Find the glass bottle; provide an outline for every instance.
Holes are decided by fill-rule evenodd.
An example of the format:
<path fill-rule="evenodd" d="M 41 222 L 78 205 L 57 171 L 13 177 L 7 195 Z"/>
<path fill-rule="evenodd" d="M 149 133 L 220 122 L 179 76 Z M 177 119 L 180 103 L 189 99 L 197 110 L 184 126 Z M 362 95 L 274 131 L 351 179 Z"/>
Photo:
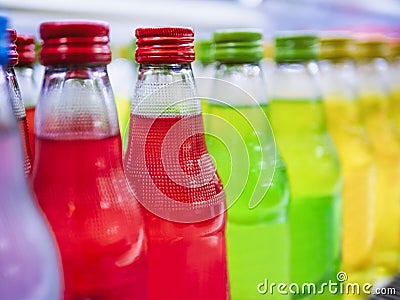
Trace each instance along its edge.
<path fill-rule="evenodd" d="M 6 73 L 6 79 L 9 85 L 9 88 L 11 95 L 12 106 L 15 118 L 17 119 L 17 123 L 20 131 L 20 135 L 22 140 L 22 144 L 24 157 L 24 167 L 26 176 L 30 175 L 32 168 L 32 156 L 31 147 L 29 141 L 29 135 L 26 114 L 24 103 L 22 99 L 20 90 L 15 72 L 14 67 L 18 62 L 18 55 L 17 48 L 15 42 L 17 38 L 17 32 L 13 29 L 7 29 L 8 34 L 10 43 L 8 48 L 9 56 L 9 60 L 8 64 L 5 69 Z"/>
<path fill-rule="evenodd" d="M 224 186 L 229 204 L 227 230 L 228 266 L 230 279 L 231 299 L 281 299 L 286 297 L 276 292 L 266 295 L 265 280 L 277 283 L 290 283 L 290 243 L 288 219 L 289 189 L 285 166 L 276 150 L 272 131 L 268 119 L 268 104 L 264 77 L 260 64 L 263 54 L 263 38 L 260 30 L 216 30 L 214 37 L 216 52 L 215 80 L 212 86 L 211 99 L 208 105 L 208 115 L 206 119 L 207 145 L 211 155 L 215 161 Z"/>
<path fill-rule="evenodd" d="M 15 74 L 17 78 L 21 94 L 25 107 L 28 131 L 30 148 L 31 148 L 32 158 L 34 158 L 34 121 L 35 109 L 39 94 L 40 87 L 34 75 L 34 65 L 36 62 L 35 41 L 35 37 L 31 35 L 18 34 L 16 41 L 17 50 L 19 58 L 18 63 L 15 67 Z"/>
<path fill-rule="evenodd" d="M 318 55 L 318 38 L 311 34 L 304 34 L 300 34 L 277 36 L 275 40 L 275 60 L 277 64 L 272 74 L 269 91 L 270 95 L 269 116 L 278 148 L 286 164 L 291 194 L 291 203 L 289 207 L 289 214 L 291 233 L 291 268 L 292 276 L 291 281 L 300 285 L 307 283 L 313 283 L 320 289 L 322 284 L 335 279 L 340 266 L 341 212 L 341 181 L 339 164 L 336 152 L 327 130 L 326 118 L 322 98 L 322 92 L 319 77 L 319 70 L 316 62 Z M 306 297 L 307 293 L 300 292 L 295 298 Z"/>
<path fill-rule="evenodd" d="M 24 163 L 19 130 L 12 109 L 9 86 L 6 73 L 8 61 L 7 49 L 4 44 L 9 42 L 8 35 L 5 30 L 7 19 L 0 16 L 0 279 L 0 294 L 2 299 L 39 300 L 52 300 L 61 299 L 62 280 L 57 252 L 50 230 L 37 206 L 33 195 L 24 176 Z"/>
<path fill-rule="evenodd" d="M 377 168 L 375 191 L 374 230 L 374 240 L 373 244 L 375 273 L 376 279 L 388 277 L 396 273 L 399 265 L 400 233 L 400 184 L 400 144 L 389 116 L 389 82 L 388 63 L 384 58 L 387 53 L 387 45 L 383 40 L 377 39 L 358 41 L 356 54 L 357 70 L 359 81 L 359 99 L 361 107 L 363 124 L 373 147 L 375 161 Z"/>
<path fill-rule="evenodd" d="M 194 33 L 191 28 L 173 27 L 160 28 L 136 28 L 137 45 L 136 60 L 140 64 L 138 78 L 132 104 L 128 147 L 124 163 L 128 179 L 139 200 L 147 209 L 145 220 L 148 227 L 150 294 L 151 299 L 195 300 L 200 299 L 229 299 L 225 240 L 226 214 L 225 193 L 205 144 L 203 123 L 200 104 L 190 63 L 195 59 L 193 45 Z"/>
<path fill-rule="evenodd" d="M 346 272 L 350 281 L 361 284 L 373 282 L 372 272 L 372 246 L 374 234 L 373 230 L 374 222 L 374 182 L 376 174 L 376 167 L 374 163 L 372 148 L 361 120 L 361 113 L 358 98 L 358 89 L 356 69 L 353 57 L 355 43 L 351 38 L 337 36 L 322 38 L 321 42 L 320 67 L 324 97 L 324 103 L 329 131 L 338 152 L 343 178 L 342 200 L 343 204 L 343 217 L 342 270 Z"/>
<path fill-rule="evenodd" d="M 40 55 L 40 62 L 46 66 L 44 80 L 38 104 L 36 108 L 35 133 L 36 154 L 32 177 L 33 187 L 41 207 L 51 224 L 60 248 L 64 272 L 65 286 L 64 299 L 148 299 L 148 271 L 146 237 L 142 209 L 131 190 L 124 174 L 122 159 L 122 149 L 115 103 L 106 68 L 111 59 L 109 44 L 109 27 L 107 23 L 86 21 L 43 22 L 40 27 L 40 33 L 43 43 Z"/>

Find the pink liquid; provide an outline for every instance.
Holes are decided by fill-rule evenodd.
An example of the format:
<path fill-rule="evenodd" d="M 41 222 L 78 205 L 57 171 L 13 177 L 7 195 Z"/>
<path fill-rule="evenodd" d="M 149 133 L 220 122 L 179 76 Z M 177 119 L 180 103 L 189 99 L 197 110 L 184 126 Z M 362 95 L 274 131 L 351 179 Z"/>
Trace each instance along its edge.
<path fill-rule="evenodd" d="M 148 299 L 148 277 L 146 241 L 142 210 L 128 186 L 123 170 L 121 158 L 121 140 L 119 135 L 99 140 L 49 140 L 36 137 L 36 154 L 33 175 L 33 186 L 40 205 L 47 217 L 55 234 L 60 249 L 64 272 L 65 288 L 64 299 L 73 300 L 84 299 L 109 300 Z"/>
<path fill-rule="evenodd" d="M 31 149 L 32 159 L 36 156 L 35 155 L 34 151 L 35 151 L 34 129 L 35 111 L 35 107 L 29 107 L 27 108 L 26 109 L 26 115 L 27 123 L 29 138 L 29 144 Z"/>
<path fill-rule="evenodd" d="M 205 147 L 201 115 L 185 117 L 155 118 L 131 115 L 130 139 L 125 160 L 126 174 L 131 185 L 137 194 L 140 201 L 144 201 L 146 206 L 155 209 L 160 205 L 165 211 L 174 210 L 174 204 L 212 204 L 219 196 L 224 197 L 221 183 Z M 226 218 L 224 213 L 216 214 L 206 221 L 182 223 L 167 220 L 147 210 L 145 217 L 148 231 L 150 287 L 150 299 L 192 300 L 203 299 L 224 300 L 229 298 L 227 273 L 225 232 Z M 153 191 L 153 185 L 158 189 L 159 195 Z M 196 209 L 192 208 L 191 214 L 195 214 Z"/>
<path fill-rule="evenodd" d="M 29 137 L 28 130 L 27 121 L 26 117 L 21 119 L 17 120 L 21 138 L 22 147 L 24 158 L 24 165 L 25 175 L 28 176 L 31 174 L 32 166 L 32 158 L 31 149 L 29 141 Z"/>

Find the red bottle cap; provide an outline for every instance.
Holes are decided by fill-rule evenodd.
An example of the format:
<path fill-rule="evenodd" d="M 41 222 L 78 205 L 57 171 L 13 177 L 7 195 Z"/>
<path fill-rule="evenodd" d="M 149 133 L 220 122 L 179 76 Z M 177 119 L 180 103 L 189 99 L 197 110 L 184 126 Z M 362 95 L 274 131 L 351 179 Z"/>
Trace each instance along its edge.
<path fill-rule="evenodd" d="M 40 61 L 44 66 L 54 65 L 89 64 L 91 65 L 102 64 L 107 64 L 111 62 L 111 51 L 109 45 L 109 26 L 106 22 L 83 21 L 60 21 L 58 22 L 45 22 L 40 25 L 40 35 L 43 40 L 40 56 Z"/>
<path fill-rule="evenodd" d="M 188 63 L 193 62 L 195 58 L 194 45 L 193 43 L 194 39 L 194 32 L 192 28 L 178 27 L 162 27 L 158 28 L 140 28 L 136 29 L 135 33 L 137 40 L 137 47 L 135 56 L 137 63 L 154 63 L 158 64 L 163 63 Z"/>
<path fill-rule="evenodd" d="M 18 35 L 17 38 L 16 43 L 18 55 L 19 57 L 18 66 L 29 66 L 34 64 L 36 60 L 35 43 L 35 37 L 32 35 Z"/>
<path fill-rule="evenodd" d="M 10 66 L 15 66 L 18 62 L 18 56 L 17 47 L 15 43 L 15 42 L 17 38 L 17 34 L 16 30 L 12 29 L 7 29 L 9 40 L 10 43 L 8 49 L 8 55 L 9 59 L 8 64 Z"/>

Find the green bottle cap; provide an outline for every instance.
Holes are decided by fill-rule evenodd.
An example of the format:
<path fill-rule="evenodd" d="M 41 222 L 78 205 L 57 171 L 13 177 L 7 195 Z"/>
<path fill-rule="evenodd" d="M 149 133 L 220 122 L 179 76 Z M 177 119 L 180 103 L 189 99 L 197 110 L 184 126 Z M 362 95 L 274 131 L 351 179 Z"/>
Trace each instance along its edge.
<path fill-rule="evenodd" d="M 304 61 L 317 60 L 319 52 L 319 41 L 317 35 L 311 34 L 295 34 L 291 35 L 287 35 L 279 36 L 275 37 L 275 52 L 274 57 L 276 62 L 289 62 Z"/>
<path fill-rule="evenodd" d="M 212 63 L 215 61 L 215 48 L 214 44 L 212 40 L 197 40 L 199 41 L 195 41 L 195 56 L 198 61 L 205 65 Z"/>
<path fill-rule="evenodd" d="M 219 30 L 214 33 L 215 51 L 215 59 L 220 62 L 227 63 L 251 63 L 260 61 L 263 57 L 263 36 L 261 30 L 255 29 L 231 29 L 229 30 Z"/>

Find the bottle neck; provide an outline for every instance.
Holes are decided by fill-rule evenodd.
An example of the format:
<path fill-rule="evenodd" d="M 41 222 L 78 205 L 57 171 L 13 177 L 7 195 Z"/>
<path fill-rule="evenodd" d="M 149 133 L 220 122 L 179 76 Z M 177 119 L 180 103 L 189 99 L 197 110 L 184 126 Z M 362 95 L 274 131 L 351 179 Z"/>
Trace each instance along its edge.
<path fill-rule="evenodd" d="M 138 80 L 136 86 L 134 97 L 132 104 L 132 114 L 156 117 L 171 117 L 183 115 L 191 115 L 201 113 L 200 102 L 198 96 L 192 70 L 190 64 L 186 63 L 184 64 L 141 64 L 139 68 Z"/>
<path fill-rule="evenodd" d="M 56 67 L 50 66 L 46 67 L 43 84 L 36 111 L 35 130 L 35 135 L 43 138 L 52 139 L 99 139 L 108 137 L 118 135 L 119 131 L 117 113 L 113 94 L 107 72 L 106 65 L 94 66 L 81 65 L 83 66 L 62 66 Z"/>
<path fill-rule="evenodd" d="M 6 68 L 0 65 L 0 132 L 8 132 L 16 129 L 16 125 L 15 118 L 13 114 L 11 105 L 9 87 L 8 79 L 8 75 L 6 72 Z"/>
<path fill-rule="evenodd" d="M 12 110 L 10 98 L 9 85 L 5 68 L 0 65 L 0 163 L 1 167 L 0 178 L 0 190 L 4 188 L 10 188 L 10 184 L 18 184 L 25 181 L 24 180 L 21 139 L 20 139 L 15 118 Z"/>
<path fill-rule="evenodd" d="M 259 62 L 240 64 L 221 63 L 217 64 L 215 72 L 215 79 L 220 79 L 223 81 L 215 81 L 213 85 L 212 101 L 218 104 L 237 106 L 257 106 L 261 104 L 267 104 L 267 95 L 266 84 Z"/>
<path fill-rule="evenodd" d="M 15 74 L 19 84 L 22 97 L 24 103 L 26 108 L 31 108 L 35 107 L 37 102 L 39 90 L 39 86 L 35 77 L 34 69 L 32 65 L 26 65 L 20 66 L 15 67 Z"/>
<path fill-rule="evenodd" d="M 10 93 L 13 112 L 16 119 L 19 120 L 26 118 L 26 116 L 25 109 L 17 79 L 15 72 L 14 67 L 8 65 L 5 69 L 7 82 L 8 84 Z"/>
<path fill-rule="evenodd" d="M 321 79 L 324 96 L 324 100 L 329 101 L 329 100 L 342 101 L 353 101 L 357 100 L 357 89 L 358 85 L 356 71 L 354 62 L 350 59 L 342 60 L 323 60 L 319 62 L 319 65 L 321 73 Z"/>
<path fill-rule="evenodd" d="M 322 96 L 319 68 L 315 61 L 308 61 L 304 62 L 283 62 L 277 63 L 275 68 L 271 75 L 271 80 L 268 87 L 269 93 L 271 99 L 290 100 L 303 100 L 310 101 L 321 100 Z"/>
<path fill-rule="evenodd" d="M 388 62 L 383 58 L 372 58 L 370 59 L 358 60 L 356 66 L 357 64 L 357 71 L 359 82 L 359 87 L 361 95 L 386 95 L 389 91 L 389 83 L 390 83 L 388 70 L 389 70 Z"/>

